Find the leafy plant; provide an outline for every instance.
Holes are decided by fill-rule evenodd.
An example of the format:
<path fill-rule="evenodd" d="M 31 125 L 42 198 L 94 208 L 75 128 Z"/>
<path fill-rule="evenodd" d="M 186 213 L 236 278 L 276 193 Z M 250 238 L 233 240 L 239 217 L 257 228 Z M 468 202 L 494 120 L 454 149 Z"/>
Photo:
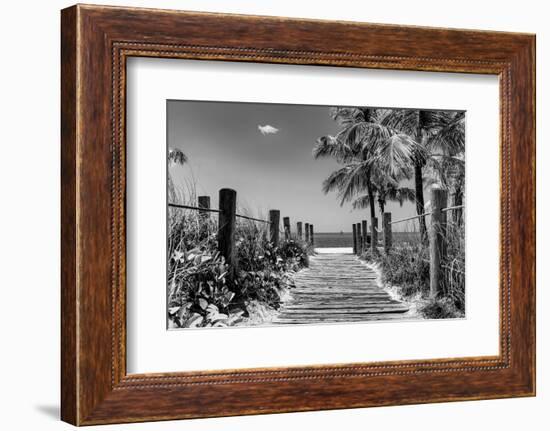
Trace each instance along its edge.
<path fill-rule="evenodd" d="M 168 243 L 170 256 L 169 267 L 168 318 L 174 327 L 220 327 L 233 325 L 248 316 L 247 304 L 255 301 L 275 309 L 279 308 L 282 296 L 286 290 L 292 287 L 292 278 L 290 272 L 297 271 L 308 264 L 308 254 L 311 250 L 304 242 L 293 239 L 282 241 L 277 248 L 268 240 L 266 229 L 251 223 L 241 223 L 237 226 L 236 239 L 236 270 L 233 279 L 228 276 L 230 268 L 216 249 L 216 227 L 212 222 L 200 218 L 193 212 L 176 220 L 171 229 Z"/>
<path fill-rule="evenodd" d="M 175 251 L 170 259 L 175 262 L 175 271 L 172 278 L 172 285 L 169 294 L 169 316 L 179 327 L 186 326 L 190 327 L 199 326 L 214 325 L 219 322 L 224 323 L 228 319 L 227 308 L 235 294 L 229 288 L 227 282 L 227 265 L 217 251 L 211 254 L 207 251 L 196 248 L 189 251 Z"/>

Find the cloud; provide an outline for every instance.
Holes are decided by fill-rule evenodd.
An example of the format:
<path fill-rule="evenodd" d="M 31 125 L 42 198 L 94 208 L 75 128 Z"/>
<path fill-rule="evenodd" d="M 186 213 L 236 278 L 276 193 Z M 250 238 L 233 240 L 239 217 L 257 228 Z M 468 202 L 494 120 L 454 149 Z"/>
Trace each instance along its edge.
<path fill-rule="evenodd" d="M 276 128 L 270 125 L 267 124 L 263 126 L 262 125 L 258 125 L 258 128 L 262 134 L 262 135 L 275 134 L 279 132 L 279 129 Z"/>

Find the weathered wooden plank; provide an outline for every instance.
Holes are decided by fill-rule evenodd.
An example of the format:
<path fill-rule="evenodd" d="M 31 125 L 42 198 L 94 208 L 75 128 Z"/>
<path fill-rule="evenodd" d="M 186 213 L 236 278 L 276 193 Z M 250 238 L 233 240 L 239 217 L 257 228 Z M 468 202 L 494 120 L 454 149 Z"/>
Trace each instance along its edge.
<path fill-rule="evenodd" d="M 285 305 L 281 308 L 287 310 L 300 308 L 307 309 L 339 309 L 343 308 L 348 309 L 361 309 L 367 307 L 371 307 L 383 305 L 402 305 L 402 303 L 398 301 L 386 299 L 381 300 L 379 299 L 368 301 L 364 301 L 357 303 L 353 301 L 339 302 L 333 302 L 329 301 L 320 303 L 311 301 L 307 302 L 293 302 L 289 305 Z"/>
<path fill-rule="evenodd" d="M 314 314 L 329 315 L 334 315 L 363 314 L 378 313 L 393 312 L 395 313 L 408 311 L 408 307 L 395 305 L 371 305 L 369 306 L 364 306 L 361 308 L 355 309 L 351 308 L 341 309 L 331 309 L 305 308 L 298 308 L 289 313 L 282 312 L 281 315 L 290 314 L 294 316 L 298 316 L 302 315 L 305 316 Z"/>
<path fill-rule="evenodd" d="M 278 316 L 273 320 L 273 324 L 339 323 L 383 320 L 402 319 L 409 309 L 406 305 L 394 299 L 378 285 L 376 273 L 354 255 L 348 254 L 332 254 L 311 256 L 309 268 L 303 270 L 293 276 L 295 287 L 291 289 L 290 299 L 281 306 Z"/>
<path fill-rule="evenodd" d="M 292 302 L 306 301 L 310 301 L 318 303 L 325 301 L 328 302 L 340 301 L 345 302 L 349 302 L 355 300 L 366 301 L 371 300 L 376 301 L 393 299 L 388 295 L 383 293 L 379 294 L 374 292 L 366 294 L 356 294 L 352 293 L 348 294 L 343 294 L 339 293 L 333 294 L 323 294 L 319 295 L 313 294 L 308 294 L 292 295 Z"/>
<path fill-rule="evenodd" d="M 314 293 L 318 295 L 338 293 L 341 294 L 372 294 L 381 292 L 372 286 L 368 287 L 362 286 L 353 288 L 353 287 L 342 288 L 342 287 L 326 285 L 327 286 L 317 285 L 316 286 L 306 287 L 304 286 L 300 287 L 296 287 L 290 291 L 294 297 L 306 294 L 310 294 Z"/>
<path fill-rule="evenodd" d="M 392 312 L 398 313 L 409 311 L 408 307 L 401 306 L 397 304 L 371 304 L 357 307 L 344 307 L 340 308 L 328 307 L 317 307 L 305 306 L 289 307 L 281 310 L 280 316 L 289 315 L 295 316 L 300 315 L 321 315 L 325 316 L 344 315 L 366 314 Z"/>
<path fill-rule="evenodd" d="M 301 319 L 274 319 L 271 323 L 275 325 L 283 325 L 306 324 L 324 324 L 331 323 L 335 324 L 340 323 L 342 324 L 347 323 L 361 323 L 381 321 L 402 320 L 406 319 L 403 313 L 399 314 L 386 314 L 382 313 L 380 314 L 374 314 L 366 315 L 354 318 L 351 317 L 335 318 L 330 317 L 317 319 L 309 318 L 307 320 Z"/>

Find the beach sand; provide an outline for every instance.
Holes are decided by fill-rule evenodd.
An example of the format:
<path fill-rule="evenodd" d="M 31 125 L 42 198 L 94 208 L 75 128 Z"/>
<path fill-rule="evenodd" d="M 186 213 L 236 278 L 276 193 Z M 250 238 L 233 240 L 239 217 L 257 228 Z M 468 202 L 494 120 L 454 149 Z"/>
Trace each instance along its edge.
<path fill-rule="evenodd" d="M 321 248 L 315 248 L 315 252 L 319 254 L 352 254 L 353 252 L 353 248 L 351 247 L 325 247 Z"/>

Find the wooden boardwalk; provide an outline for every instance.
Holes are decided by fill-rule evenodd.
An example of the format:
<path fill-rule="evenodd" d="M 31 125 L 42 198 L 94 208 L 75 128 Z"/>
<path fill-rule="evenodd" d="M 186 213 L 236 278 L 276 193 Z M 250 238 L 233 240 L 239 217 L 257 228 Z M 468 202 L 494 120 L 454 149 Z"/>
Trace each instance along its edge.
<path fill-rule="evenodd" d="M 405 314 L 409 309 L 405 304 L 392 299 L 388 293 L 378 286 L 376 279 L 376 273 L 354 255 L 350 254 L 319 254 L 310 257 L 310 266 L 295 274 L 295 288 L 291 289 L 291 299 L 282 304 L 279 314 L 272 323 L 277 324 L 291 324 L 353 322 L 401 319 L 405 318 Z"/>

